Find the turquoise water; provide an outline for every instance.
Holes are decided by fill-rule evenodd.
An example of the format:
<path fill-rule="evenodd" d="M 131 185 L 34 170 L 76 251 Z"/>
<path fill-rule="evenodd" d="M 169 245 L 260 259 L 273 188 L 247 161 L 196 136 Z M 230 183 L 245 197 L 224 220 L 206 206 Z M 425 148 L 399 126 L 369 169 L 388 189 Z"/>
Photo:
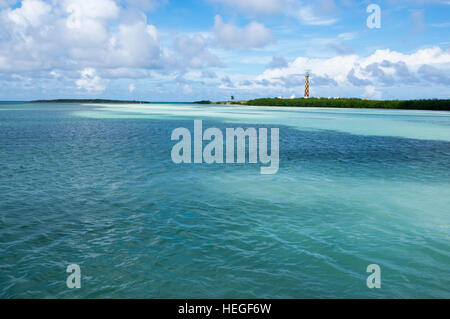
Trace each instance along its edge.
<path fill-rule="evenodd" d="M 0 111 L 0 298 L 319 298 L 450 298 L 450 208 L 450 113 L 441 112 L 379 110 L 266 108 L 262 107 L 174 105 L 130 105 L 22 104 L 2 103 Z M 280 131 L 280 169 L 277 175 L 260 175 L 260 165 L 177 165 L 171 162 L 171 131 L 179 126 L 193 130 L 193 119 L 203 119 L 203 127 L 278 127 Z M 71 290 L 66 287 L 66 267 L 73 262 L 81 266 L 83 288 Z M 366 268 L 370 263 L 381 266 L 382 288 L 374 290 L 368 289 Z"/>

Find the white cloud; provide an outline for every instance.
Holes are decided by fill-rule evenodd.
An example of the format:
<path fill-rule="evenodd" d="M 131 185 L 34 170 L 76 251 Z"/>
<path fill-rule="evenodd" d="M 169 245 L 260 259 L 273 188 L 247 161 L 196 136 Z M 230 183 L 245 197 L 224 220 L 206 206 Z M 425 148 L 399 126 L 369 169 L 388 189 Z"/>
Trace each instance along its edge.
<path fill-rule="evenodd" d="M 186 68 L 188 67 L 193 68 L 216 67 L 222 66 L 222 63 L 219 58 L 210 52 L 207 47 L 207 40 L 201 35 L 197 34 L 192 36 L 186 35 L 182 36 L 178 38 L 174 41 L 174 50 L 177 54 L 173 56 L 172 55 L 171 60 L 178 64 L 179 68 Z"/>
<path fill-rule="evenodd" d="M 332 0 L 211 0 L 225 5 L 232 9 L 233 22 L 216 15 L 213 29 L 191 33 L 187 30 L 159 30 L 142 10 L 153 10 L 168 0 L 0 0 L 0 81 L 3 92 L 25 79 L 28 87 L 43 87 L 49 84 L 67 89 L 75 87 L 92 93 L 105 91 L 109 79 L 127 79 L 120 82 L 124 91 L 134 91 L 137 79 L 145 79 L 148 87 L 142 85 L 142 92 L 165 92 L 166 96 L 177 94 L 221 92 L 214 89 L 234 90 L 244 86 L 251 97 L 260 92 L 265 95 L 291 88 L 286 96 L 303 89 L 305 70 L 311 71 L 313 89 L 322 86 L 326 91 L 350 88 L 347 95 L 356 92 L 375 97 L 384 92 L 384 88 L 415 83 L 410 87 L 427 87 L 426 83 L 433 83 L 434 93 L 450 83 L 449 49 L 430 48 L 407 54 L 389 50 L 379 50 L 368 56 L 359 56 L 349 44 L 359 47 L 356 43 L 348 43 L 359 35 L 342 25 L 336 37 L 322 37 L 317 31 L 293 35 L 289 25 L 297 24 L 324 26 L 337 22 L 341 11 Z M 282 21 L 283 25 L 273 26 L 280 36 L 277 45 L 253 53 L 228 50 L 240 49 L 263 48 L 274 40 L 270 30 L 258 20 L 264 15 L 279 15 L 268 22 Z M 423 28 L 424 16 L 418 11 L 410 11 L 412 20 L 405 22 L 412 26 L 415 20 L 418 32 Z M 256 72 L 265 66 L 271 69 L 258 76 L 250 76 L 248 72 Z M 251 21 L 243 25 L 237 11 L 248 15 Z M 223 66 L 222 61 L 230 68 L 224 72 L 206 69 Z M 327 47 L 342 56 L 327 58 L 331 51 Z M 293 60 L 293 54 L 317 57 L 313 58 L 300 57 Z M 280 54 L 289 58 L 287 62 Z"/>
<path fill-rule="evenodd" d="M 252 22 L 243 28 L 240 28 L 233 24 L 224 23 L 220 15 L 216 15 L 215 20 L 214 31 L 218 41 L 221 46 L 228 49 L 237 48 L 256 48 L 263 47 L 273 41 L 272 35 L 269 29 L 262 24 L 256 22 Z"/>
<path fill-rule="evenodd" d="M 131 79 L 144 78 L 149 79 L 154 77 L 154 71 L 168 75 L 166 81 L 173 80 L 174 74 L 186 73 L 190 69 L 201 69 L 209 67 L 219 67 L 223 65 L 219 58 L 209 49 L 213 43 L 211 34 L 180 35 L 174 42 L 174 47 L 161 47 L 159 30 L 155 26 L 148 22 L 145 14 L 138 8 L 147 4 L 134 2 L 131 10 L 121 6 L 122 1 L 110 0 L 65 0 L 48 2 L 40 0 L 23 0 L 17 8 L 0 8 L 0 73 L 5 77 L 11 72 L 36 79 L 47 78 L 67 86 L 73 83 L 81 90 L 93 93 L 106 91 L 107 79 L 127 78 Z M 153 1 L 153 4 L 161 4 L 165 1 Z"/>
<path fill-rule="evenodd" d="M 0 55 L 3 61 L 0 65 L 0 70 L 13 70 L 20 72 L 40 70 L 65 69 L 78 70 L 88 67 L 93 67 L 99 69 L 125 67 L 157 68 L 161 67 L 159 35 L 155 26 L 147 23 L 145 15 L 139 13 L 131 19 L 122 18 L 127 14 L 120 15 L 121 9 L 114 0 L 64 0 L 57 2 L 52 6 L 41 0 L 24 0 L 18 8 L 0 10 Z"/>
<path fill-rule="evenodd" d="M 119 12 L 119 8 L 116 2 L 112 0 L 62 0 L 62 8 L 67 12 L 71 11 L 76 13 L 80 15 L 81 19 L 98 19 L 105 20 L 114 18 L 118 17 Z M 73 8 L 73 10 L 68 10 L 69 8 Z"/>
<path fill-rule="evenodd" d="M 98 92 L 104 90 L 108 81 L 102 79 L 130 78 L 152 78 L 151 70 L 171 75 L 193 69 L 222 66 L 220 59 L 209 49 L 213 43 L 211 35 L 182 35 L 177 38 L 173 47 L 162 48 L 158 28 L 147 21 L 146 15 L 138 9 L 165 3 L 167 1 L 151 1 L 151 4 L 144 1 L 88 0 L 65 0 L 48 2 L 40 0 L 23 0 L 17 8 L 0 9 L 0 73 L 6 74 L 12 72 L 35 78 L 46 77 L 69 84 L 71 82 L 81 89 L 91 92 Z M 121 5 L 125 1 L 134 7 L 129 10 Z M 77 76 L 83 70 L 81 78 Z"/>
<path fill-rule="evenodd" d="M 51 11 L 51 6 L 44 2 L 39 0 L 23 0 L 21 7 L 14 10 L 10 10 L 8 13 L 8 18 L 15 24 L 19 26 L 25 27 L 30 26 L 36 27 L 40 26 Z"/>
<path fill-rule="evenodd" d="M 150 67 L 160 58 L 160 49 L 158 41 L 158 35 L 156 29 L 153 25 L 148 25 L 143 21 L 138 21 L 133 24 L 120 24 L 118 28 L 118 32 L 114 34 L 110 37 L 108 47 L 105 53 L 105 62 L 108 66 L 115 67 Z"/>
<path fill-rule="evenodd" d="M 103 92 L 105 89 L 105 85 L 104 85 L 102 80 L 97 74 L 96 70 L 92 68 L 87 68 L 82 71 L 81 72 L 81 78 L 75 82 L 78 88 L 84 90 L 88 91 L 90 93 L 96 93 Z"/>
<path fill-rule="evenodd" d="M 450 78 L 446 75 L 450 73 L 450 52 L 437 47 L 433 47 L 419 50 L 410 54 L 405 54 L 389 50 L 377 50 L 371 56 L 363 57 L 356 54 L 329 58 L 313 58 L 299 57 L 287 67 L 282 69 L 269 69 L 257 77 L 252 83 L 252 88 L 301 88 L 304 83 L 304 74 L 309 71 L 313 85 L 318 86 L 334 86 L 342 88 L 355 87 L 363 87 L 367 96 L 374 98 L 379 98 L 381 93 L 380 88 L 396 86 L 407 86 L 419 82 L 426 85 L 431 83 L 445 87 L 450 86 Z M 249 88 L 245 86 L 240 88 Z"/>
<path fill-rule="evenodd" d="M 109 34 L 108 22 L 118 18 L 120 10 L 115 1 L 111 0 L 63 0 L 60 8 L 56 7 L 59 12 L 53 19 L 57 20 L 55 29 L 59 30 L 60 39 L 66 42 L 66 45 L 82 47 L 91 46 L 99 46 L 108 40 Z"/>

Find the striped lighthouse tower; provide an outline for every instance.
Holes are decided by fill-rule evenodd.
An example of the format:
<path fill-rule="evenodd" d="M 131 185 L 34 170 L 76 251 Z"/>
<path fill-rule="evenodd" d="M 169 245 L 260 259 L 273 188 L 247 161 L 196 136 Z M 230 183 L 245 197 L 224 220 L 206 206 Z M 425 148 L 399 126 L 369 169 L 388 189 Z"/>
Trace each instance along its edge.
<path fill-rule="evenodd" d="M 309 73 L 307 73 L 305 77 L 305 92 L 304 96 L 305 98 L 309 98 Z"/>

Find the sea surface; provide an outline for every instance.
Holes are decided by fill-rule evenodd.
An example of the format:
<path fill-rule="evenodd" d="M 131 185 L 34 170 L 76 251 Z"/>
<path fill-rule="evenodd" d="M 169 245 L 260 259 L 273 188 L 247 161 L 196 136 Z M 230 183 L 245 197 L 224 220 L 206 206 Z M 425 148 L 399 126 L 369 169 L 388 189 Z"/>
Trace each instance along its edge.
<path fill-rule="evenodd" d="M 100 105 L 0 103 L 0 298 L 450 298 L 450 112 L 387 110 L 286 108 L 171 104 L 133 105 Z M 263 127 L 280 129 L 280 169 L 276 175 L 260 175 L 260 164 L 174 164 L 171 159 L 171 133 L 175 128 L 184 127 L 192 130 L 195 119 L 203 120 L 203 128 Z M 81 289 L 67 289 L 68 264 L 78 264 L 81 268 Z M 370 263 L 381 267 L 381 289 L 369 289 L 366 284 Z"/>

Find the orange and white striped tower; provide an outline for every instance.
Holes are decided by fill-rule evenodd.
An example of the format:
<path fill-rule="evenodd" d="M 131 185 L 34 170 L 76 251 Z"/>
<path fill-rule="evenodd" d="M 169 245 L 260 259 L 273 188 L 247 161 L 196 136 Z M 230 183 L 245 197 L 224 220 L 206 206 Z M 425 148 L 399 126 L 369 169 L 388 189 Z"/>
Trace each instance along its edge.
<path fill-rule="evenodd" d="M 309 73 L 306 73 L 305 80 L 305 92 L 304 96 L 305 98 L 309 98 Z"/>

